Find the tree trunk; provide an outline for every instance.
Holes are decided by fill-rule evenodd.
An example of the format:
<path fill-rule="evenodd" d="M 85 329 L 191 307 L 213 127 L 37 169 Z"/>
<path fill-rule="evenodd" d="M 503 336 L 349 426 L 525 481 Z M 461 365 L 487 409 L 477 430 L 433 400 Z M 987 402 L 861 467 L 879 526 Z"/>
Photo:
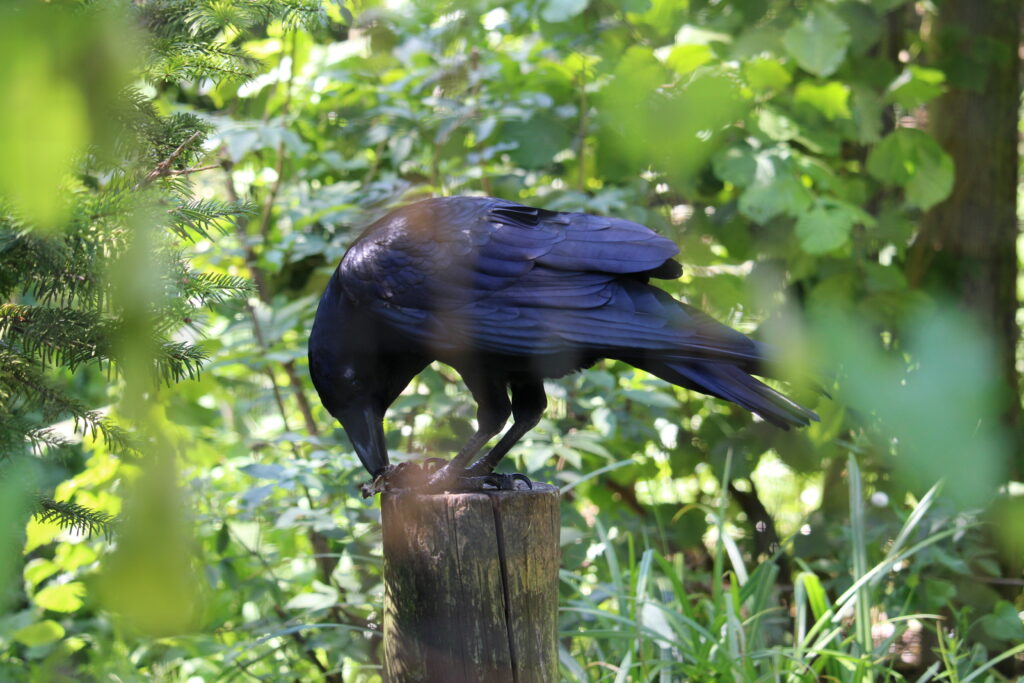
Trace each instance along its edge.
<path fill-rule="evenodd" d="M 385 594 L 384 635 L 386 681 L 460 683 L 558 681 L 557 626 L 559 547 L 559 493 L 554 486 L 535 483 L 533 490 L 423 495 L 412 491 L 388 492 L 382 495 Z"/>
<path fill-rule="evenodd" d="M 907 268 L 911 283 L 958 298 L 992 337 L 998 351 L 1001 373 L 1007 388 L 1005 420 L 1014 429 L 1019 423 L 1020 406 L 1015 356 L 1019 333 L 1015 318 L 1018 306 L 1016 292 L 1018 223 L 1016 213 L 1018 177 L 1018 109 L 1020 105 L 1020 71 L 1021 5 L 1019 0 L 944 0 L 937 3 L 938 12 L 931 30 L 930 44 L 937 65 L 947 73 L 949 91 L 934 101 L 929 111 L 931 134 L 953 158 L 957 170 L 952 195 L 926 215 Z"/>

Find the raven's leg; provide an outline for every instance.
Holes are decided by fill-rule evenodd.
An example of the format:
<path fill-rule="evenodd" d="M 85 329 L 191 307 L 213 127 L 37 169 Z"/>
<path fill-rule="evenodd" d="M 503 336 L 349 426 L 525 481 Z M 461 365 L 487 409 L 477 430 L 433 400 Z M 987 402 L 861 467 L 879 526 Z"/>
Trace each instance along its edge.
<path fill-rule="evenodd" d="M 504 379 L 481 378 L 463 376 L 478 405 L 477 414 L 478 427 L 476 431 L 452 459 L 429 476 L 427 488 L 442 488 L 454 483 L 463 476 L 468 463 L 493 436 L 500 432 L 512 411 Z"/>
<path fill-rule="evenodd" d="M 466 470 L 467 476 L 483 476 L 491 473 L 500 461 L 521 438 L 540 421 L 547 404 L 543 381 L 511 382 L 513 424 L 494 447 L 483 457 Z"/>

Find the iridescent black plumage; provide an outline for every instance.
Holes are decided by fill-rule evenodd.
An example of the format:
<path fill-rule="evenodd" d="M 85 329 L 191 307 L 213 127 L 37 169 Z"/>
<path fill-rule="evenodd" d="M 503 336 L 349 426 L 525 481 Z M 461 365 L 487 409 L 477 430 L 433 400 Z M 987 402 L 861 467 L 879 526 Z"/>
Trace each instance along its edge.
<path fill-rule="evenodd" d="M 410 380 L 434 359 L 450 365 L 460 373 L 478 404 L 479 429 L 453 460 L 432 477 L 433 485 L 450 485 L 462 474 L 471 458 L 502 428 L 511 413 L 515 422 L 495 447 L 468 471 L 473 475 L 488 474 L 514 443 L 539 420 L 546 404 L 542 380 L 585 368 L 602 358 L 619 359 L 679 385 L 732 401 L 783 428 L 805 425 L 817 417 L 751 376 L 763 371 L 765 347 L 648 284 L 649 278 L 676 278 L 681 272 L 675 244 L 641 225 L 620 219 L 547 211 L 493 198 L 457 197 L 425 200 L 393 211 L 369 227 L 347 252 L 322 297 L 309 342 L 310 372 L 326 408 L 341 421 L 370 474 L 379 475 L 388 463 L 381 425 L 382 415 Z"/>

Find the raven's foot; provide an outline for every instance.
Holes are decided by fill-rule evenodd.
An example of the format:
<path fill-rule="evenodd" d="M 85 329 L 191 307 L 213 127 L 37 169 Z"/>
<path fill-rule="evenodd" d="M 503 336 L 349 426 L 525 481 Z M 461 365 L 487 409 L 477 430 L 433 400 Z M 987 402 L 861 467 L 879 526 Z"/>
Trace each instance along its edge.
<path fill-rule="evenodd" d="M 487 490 L 484 486 L 490 486 L 497 490 L 512 491 L 517 490 L 517 482 L 522 482 L 528 489 L 533 490 L 533 483 L 526 475 L 519 473 L 502 474 L 491 473 L 483 476 L 464 476 L 459 480 L 460 490 L 466 491 Z"/>
<path fill-rule="evenodd" d="M 432 475 L 425 489 L 432 492 L 449 491 L 458 491 L 467 492 L 493 490 L 517 491 L 516 482 L 523 482 L 529 490 L 533 488 L 532 481 L 524 475 L 519 473 L 507 474 L 488 473 L 481 476 L 466 472 L 456 474 L 443 467 Z"/>
<path fill-rule="evenodd" d="M 447 461 L 437 458 L 429 458 L 421 461 L 410 461 L 388 466 L 370 482 L 361 485 L 360 489 L 364 499 L 389 490 L 418 490 L 424 493 L 437 493 L 447 491 L 476 491 L 497 490 L 512 491 L 517 490 L 517 482 L 522 482 L 529 489 L 533 488 L 532 481 L 521 473 L 503 474 L 489 473 L 478 475 L 474 472 L 456 472 Z"/>

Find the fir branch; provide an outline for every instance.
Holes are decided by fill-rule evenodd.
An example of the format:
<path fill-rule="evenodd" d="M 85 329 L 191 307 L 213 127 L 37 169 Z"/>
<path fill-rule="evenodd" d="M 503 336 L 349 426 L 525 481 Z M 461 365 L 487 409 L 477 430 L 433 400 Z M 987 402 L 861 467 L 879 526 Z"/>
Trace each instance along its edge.
<path fill-rule="evenodd" d="M 0 410 L 9 414 L 20 408 L 32 408 L 42 413 L 45 422 L 52 423 L 68 417 L 72 419 L 76 432 L 94 438 L 101 437 L 110 449 L 122 455 L 138 455 L 139 446 L 130 434 L 104 416 L 100 411 L 91 410 L 56 387 L 46 378 L 40 369 L 5 346 L 0 349 L 0 396 L 4 397 Z"/>
<path fill-rule="evenodd" d="M 255 207 L 251 202 L 243 201 L 226 202 L 217 200 L 197 199 L 182 204 L 171 210 L 173 221 L 171 229 L 182 238 L 191 239 L 193 231 L 205 238 L 210 239 L 209 229 L 213 228 L 222 234 L 227 234 L 231 228 L 223 223 L 228 219 L 236 219 L 253 215 L 255 211 Z"/>
<path fill-rule="evenodd" d="M 262 64 L 260 60 L 222 43 L 205 44 L 177 40 L 169 42 L 156 41 L 150 62 L 143 70 L 143 77 L 152 82 L 173 82 L 185 80 L 213 79 L 217 81 L 228 80 L 247 81 L 259 74 Z"/>
<path fill-rule="evenodd" d="M 298 28 L 313 30 L 326 26 L 328 22 L 328 16 L 319 0 L 253 0 L 245 4 L 245 8 L 250 18 L 250 22 L 255 25 L 266 24 L 276 19 L 281 21 L 285 29 L 290 30 Z"/>
<path fill-rule="evenodd" d="M 9 304 L 0 304 L 0 336 L 9 344 L 14 344 L 21 354 L 40 359 L 45 365 L 62 365 L 73 371 L 81 364 L 91 361 L 110 361 L 109 339 L 107 334 L 109 322 L 96 312 L 63 308 Z"/>
<path fill-rule="evenodd" d="M 169 385 L 182 380 L 186 377 L 193 380 L 197 377 L 203 363 L 208 360 L 208 355 L 200 348 L 187 342 L 177 341 L 179 342 L 164 342 L 157 349 L 155 354 L 155 371 L 160 380 Z"/>
<path fill-rule="evenodd" d="M 75 302 L 91 310 L 100 310 L 108 297 L 110 286 L 100 270 L 103 260 L 112 258 L 122 252 L 126 244 L 127 232 L 121 227 L 104 227 L 101 220 L 91 224 L 84 218 L 74 220 L 68 232 L 62 235 L 40 235 L 26 228 L 15 229 L 7 227 L 0 216 L 0 296 L 8 298 L 17 294 L 28 293 L 41 303 L 68 306 Z M 96 205 L 75 203 L 74 209 L 76 213 L 99 209 Z"/>
<path fill-rule="evenodd" d="M 247 0 L 243 2 L 234 2 L 222 0 L 206 0 L 198 3 L 185 18 L 193 35 L 215 35 L 227 28 L 250 29 L 267 25 L 276 20 L 280 21 L 287 30 L 300 27 L 311 29 L 321 27 L 327 23 L 327 15 L 320 0 Z"/>
<path fill-rule="evenodd" d="M 187 283 L 183 285 L 183 293 L 191 299 L 205 306 L 241 297 L 252 292 L 254 288 L 251 282 L 245 278 L 224 273 L 196 273 L 191 274 Z"/>
<path fill-rule="evenodd" d="M 27 427 L 25 430 L 25 440 L 28 444 L 35 455 L 39 456 L 43 455 L 46 450 L 55 451 L 61 450 L 70 446 L 75 442 L 60 434 L 49 427 Z"/>
<path fill-rule="evenodd" d="M 39 497 L 37 504 L 36 519 L 42 522 L 53 522 L 63 529 L 79 534 L 90 535 L 99 533 L 109 540 L 117 524 L 117 519 L 110 514 L 66 501 L 57 501 L 47 497 Z"/>

